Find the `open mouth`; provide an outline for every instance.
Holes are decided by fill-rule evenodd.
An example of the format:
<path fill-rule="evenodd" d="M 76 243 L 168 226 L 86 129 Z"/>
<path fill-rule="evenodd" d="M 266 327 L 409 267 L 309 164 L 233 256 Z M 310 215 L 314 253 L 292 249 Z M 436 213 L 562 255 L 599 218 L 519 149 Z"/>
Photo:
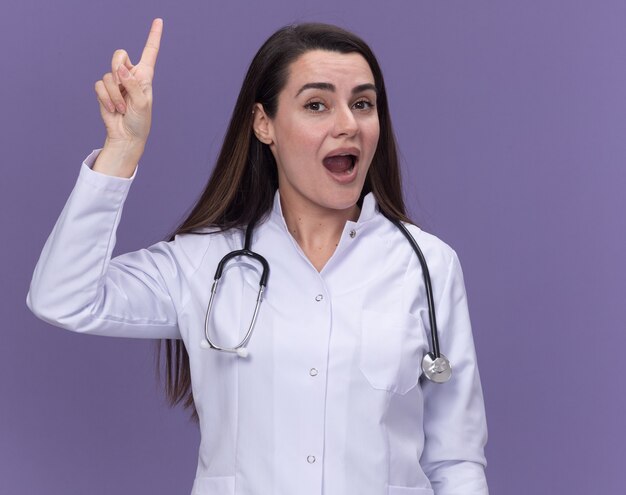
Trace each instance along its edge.
<path fill-rule="evenodd" d="M 352 154 L 342 154 L 340 155 L 331 156 L 324 158 L 323 163 L 324 167 L 332 173 L 340 175 L 344 175 L 350 174 L 353 170 L 357 161 L 357 157 Z"/>

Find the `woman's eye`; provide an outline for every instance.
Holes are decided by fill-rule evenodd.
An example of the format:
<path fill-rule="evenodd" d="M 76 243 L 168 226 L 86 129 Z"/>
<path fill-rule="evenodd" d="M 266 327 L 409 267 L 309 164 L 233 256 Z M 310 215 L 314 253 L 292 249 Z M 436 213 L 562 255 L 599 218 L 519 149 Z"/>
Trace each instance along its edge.
<path fill-rule="evenodd" d="M 358 110 L 368 110 L 373 108 L 374 106 L 375 105 L 368 100 L 360 100 L 354 103 L 354 107 Z"/>
<path fill-rule="evenodd" d="M 315 101 L 314 102 L 310 102 L 305 105 L 305 108 L 313 112 L 318 112 L 322 111 L 326 109 L 326 107 L 323 102 Z"/>

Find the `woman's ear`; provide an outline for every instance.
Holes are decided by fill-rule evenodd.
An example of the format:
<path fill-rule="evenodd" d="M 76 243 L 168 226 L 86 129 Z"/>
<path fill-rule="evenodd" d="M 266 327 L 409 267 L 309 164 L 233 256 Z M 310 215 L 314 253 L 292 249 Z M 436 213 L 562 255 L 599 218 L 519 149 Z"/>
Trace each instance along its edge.
<path fill-rule="evenodd" d="M 253 108 L 254 119 L 253 117 L 253 131 L 258 140 L 265 144 L 269 145 L 273 144 L 273 127 L 271 121 L 264 110 L 262 104 L 256 102 Z"/>

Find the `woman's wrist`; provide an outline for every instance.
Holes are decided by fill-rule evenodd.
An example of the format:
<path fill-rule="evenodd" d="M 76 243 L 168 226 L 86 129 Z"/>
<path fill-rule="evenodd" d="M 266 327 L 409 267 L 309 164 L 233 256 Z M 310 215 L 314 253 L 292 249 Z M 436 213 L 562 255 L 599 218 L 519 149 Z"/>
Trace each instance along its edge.
<path fill-rule="evenodd" d="M 118 142 L 111 141 L 107 139 L 92 168 L 94 171 L 108 175 L 120 177 L 130 178 L 133 174 L 145 148 L 145 142 L 132 142 L 128 141 Z"/>

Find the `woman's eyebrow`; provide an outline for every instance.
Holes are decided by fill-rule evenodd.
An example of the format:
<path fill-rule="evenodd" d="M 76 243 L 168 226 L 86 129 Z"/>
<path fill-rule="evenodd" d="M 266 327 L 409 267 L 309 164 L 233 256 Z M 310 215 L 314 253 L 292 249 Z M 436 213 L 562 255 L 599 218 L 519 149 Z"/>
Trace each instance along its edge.
<path fill-rule="evenodd" d="M 376 92 L 374 93 L 378 93 L 375 85 L 370 83 L 366 83 L 357 86 L 352 89 L 352 95 L 363 92 L 370 90 Z"/>
<path fill-rule="evenodd" d="M 308 89 L 317 89 L 329 91 L 334 92 L 336 89 L 334 85 L 330 83 L 322 82 L 313 82 L 311 83 L 307 83 L 302 86 L 296 94 L 296 97 L 304 91 Z"/>
<path fill-rule="evenodd" d="M 336 91 L 336 87 L 332 83 L 320 82 L 313 82 L 311 83 L 306 83 L 300 88 L 296 94 L 296 97 L 304 91 L 308 89 L 317 89 L 334 92 Z M 376 85 L 369 83 L 365 83 L 354 87 L 351 92 L 354 94 L 360 93 L 369 90 L 371 90 L 377 93 Z"/>

